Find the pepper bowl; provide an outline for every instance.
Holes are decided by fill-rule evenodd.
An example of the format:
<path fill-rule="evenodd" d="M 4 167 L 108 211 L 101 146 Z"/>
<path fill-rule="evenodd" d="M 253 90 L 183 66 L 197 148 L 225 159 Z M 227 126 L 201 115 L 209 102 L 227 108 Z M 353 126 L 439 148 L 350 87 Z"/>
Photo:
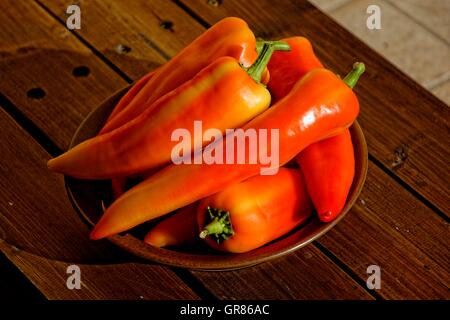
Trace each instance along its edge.
<path fill-rule="evenodd" d="M 198 270 L 215 271 L 232 270 L 251 266 L 287 255 L 309 244 L 330 230 L 345 217 L 356 201 L 362 189 L 366 177 L 368 166 L 368 154 L 366 142 L 360 126 L 356 120 L 350 128 L 355 156 L 355 175 L 344 209 L 336 219 L 329 223 L 323 223 L 315 215 L 303 224 L 289 233 L 261 247 L 246 253 L 233 254 L 214 251 L 201 241 L 188 247 L 159 248 L 146 244 L 143 240 L 145 234 L 156 221 L 149 222 L 124 233 L 108 237 L 107 239 L 122 249 L 134 255 L 149 261 L 176 267 Z M 112 192 L 110 180 L 81 180 L 65 176 L 65 185 L 72 204 L 81 217 L 92 228 L 102 215 L 104 206 L 112 201 Z M 86 117 L 77 130 L 72 139 L 69 149 L 83 141 L 96 135 L 102 127 L 111 112 L 122 96 L 129 90 L 130 85 L 117 92 L 103 102 Z"/>

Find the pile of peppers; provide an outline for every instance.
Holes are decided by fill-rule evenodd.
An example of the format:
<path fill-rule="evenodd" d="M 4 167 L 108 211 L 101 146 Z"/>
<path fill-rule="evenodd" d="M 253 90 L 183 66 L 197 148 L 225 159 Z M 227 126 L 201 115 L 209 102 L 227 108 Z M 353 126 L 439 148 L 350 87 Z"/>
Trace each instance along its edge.
<path fill-rule="evenodd" d="M 343 209 L 354 177 L 355 165 L 354 152 L 349 128 L 359 113 L 358 99 L 352 90 L 364 70 L 364 64 L 356 62 L 349 74 L 343 79 L 325 68 L 315 55 L 311 43 L 305 37 L 294 37 L 273 41 L 257 40 L 245 21 L 239 18 L 230 17 L 219 21 L 166 63 L 138 80 L 117 104 L 98 134 L 48 162 L 50 170 L 81 179 L 110 179 L 115 200 L 110 204 L 90 234 L 91 239 L 102 239 L 130 229 L 145 222 L 164 216 L 151 229 L 143 240 L 148 244 L 159 247 L 186 245 L 202 240 L 216 250 L 237 253 L 247 252 L 264 245 L 300 226 L 315 214 L 325 223 L 334 220 Z M 218 129 L 223 136 L 227 129 L 279 129 L 279 169 L 275 175 L 261 175 L 261 162 L 241 164 L 195 163 L 176 164 L 171 162 L 172 151 L 177 142 L 172 141 L 171 133 L 178 128 L 192 128 L 194 121 L 202 120 L 203 129 Z M 226 139 L 208 142 L 191 140 L 192 149 L 202 151 L 210 145 L 225 147 Z M 248 154 L 249 144 L 243 143 L 234 147 Z"/>

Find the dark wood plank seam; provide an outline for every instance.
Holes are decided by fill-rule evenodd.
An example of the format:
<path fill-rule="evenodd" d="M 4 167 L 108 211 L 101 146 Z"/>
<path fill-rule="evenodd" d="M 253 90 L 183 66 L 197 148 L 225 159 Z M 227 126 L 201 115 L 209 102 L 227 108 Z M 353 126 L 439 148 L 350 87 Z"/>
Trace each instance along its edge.
<path fill-rule="evenodd" d="M 313 244 L 329 259 L 342 270 L 346 273 L 361 287 L 369 294 L 377 300 L 384 300 L 384 298 L 374 290 L 370 290 L 364 280 L 360 277 L 349 267 L 341 260 L 329 250 L 317 241 L 313 242 Z"/>
<path fill-rule="evenodd" d="M 171 269 L 189 288 L 197 295 L 203 300 L 208 301 L 216 301 L 219 299 L 201 283 L 197 277 L 195 276 L 187 269 L 177 268 L 173 267 L 169 269 Z"/>
<path fill-rule="evenodd" d="M 385 166 L 377 159 L 369 153 L 369 160 L 372 162 L 391 178 L 410 193 L 416 198 L 422 202 L 436 214 L 444 220 L 445 222 L 450 223 L 450 219 L 445 213 L 435 206 L 432 202 L 427 199 L 412 187 L 404 181 L 391 170 Z"/>
<path fill-rule="evenodd" d="M 172 0 L 173 4 L 174 3 L 182 9 L 195 20 L 204 27 L 208 29 L 211 25 L 197 14 L 191 9 L 189 7 L 182 3 L 178 0 Z"/>
<path fill-rule="evenodd" d="M 12 262 L 4 253 L 0 251 L 0 264 L 2 268 L 6 268 L 8 275 L 13 277 L 14 279 L 18 279 L 19 285 L 22 289 L 26 287 L 26 293 L 20 292 L 21 296 L 25 295 L 25 296 L 33 301 L 39 302 L 47 300 L 45 296 L 38 289 L 21 271 L 20 269 L 15 266 Z M 12 298 L 8 296 L 4 296 L 2 299 L 7 301 Z M 19 298 L 17 297 L 11 297 L 14 298 Z M 2 294 L 0 292 L 0 297 Z"/>
<path fill-rule="evenodd" d="M 62 153 L 62 150 L 35 124 L 30 120 L 21 112 L 19 108 L 14 105 L 9 99 L 0 92 L 0 104 L 3 110 L 9 115 L 31 136 L 38 142 L 40 146 L 44 148 L 50 155 L 54 157 Z"/>
<path fill-rule="evenodd" d="M 424 203 L 428 207 L 435 213 L 439 216 L 444 218 L 448 223 L 449 219 L 445 213 L 432 203 L 406 182 L 398 176 L 389 168 L 380 161 L 370 154 L 369 150 L 369 159 L 378 167 L 385 172 L 390 176 L 403 187 L 420 201 Z M 184 10 L 194 19 L 201 24 L 208 28 L 210 27 L 210 25 L 184 4 L 177 0 L 172 1 Z M 400 69 L 395 68 L 395 71 L 403 73 Z M 412 82 L 413 84 L 422 88 L 418 83 Z M 433 96 L 435 98 L 441 103 L 442 103 L 439 99 Z"/>
<path fill-rule="evenodd" d="M 126 81 L 131 84 L 134 81 L 129 76 L 113 63 L 108 59 L 100 52 L 85 39 L 78 34 L 72 30 L 69 30 L 73 36 L 74 36 L 84 45 L 92 51 L 95 56 L 96 56 L 115 72 Z M 45 12 L 62 25 L 66 28 L 66 23 L 56 15 L 46 6 L 38 0 L 34 0 Z"/>

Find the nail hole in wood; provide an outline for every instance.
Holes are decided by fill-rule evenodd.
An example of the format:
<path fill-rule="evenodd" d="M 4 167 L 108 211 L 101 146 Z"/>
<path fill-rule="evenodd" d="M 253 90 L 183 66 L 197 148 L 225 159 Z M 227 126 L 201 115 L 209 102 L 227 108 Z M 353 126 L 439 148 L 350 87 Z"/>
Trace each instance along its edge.
<path fill-rule="evenodd" d="M 207 0 L 207 4 L 212 6 L 216 7 L 220 5 L 221 5 L 222 1 L 220 0 Z"/>
<path fill-rule="evenodd" d="M 160 27 L 162 27 L 164 29 L 171 29 L 173 26 L 173 22 L 169 21 L 163 21 L 160 23 Z"/>
<path fill-rule="evenodd" d="M 117 52 L 120 54 L 126 54 L 130 52 L 131 50 L 131 48 L 125 45 L 121 44 L 118 44 L 120 45 L 117 45 L 115 49 L 116 49 L 116 53 Z"/>
<path fill-rule="evenodd" d="M 41 88 L 33 88 L 29 90 L 28 89 L 27 96 L 29 98 L 38 100 L 44 98 L 46 94 L 44 90 Z"/>
<path fill-rule="evenodd" d="M 77 67 L 72 70 L 72 74 L 76 77 L 85 77 L 89 75 L 90 71 L 90 70 L 88 67 L 84 66 L 80 66 L 78 67 Z"/>

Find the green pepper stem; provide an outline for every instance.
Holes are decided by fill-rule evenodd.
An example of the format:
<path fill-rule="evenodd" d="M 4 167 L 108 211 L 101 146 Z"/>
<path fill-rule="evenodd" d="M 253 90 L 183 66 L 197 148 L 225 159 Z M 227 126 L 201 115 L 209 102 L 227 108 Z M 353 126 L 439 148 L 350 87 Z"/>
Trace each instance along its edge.
<path fill-rule="evenodd" d="M 286 43 L 281 41 L 274 41 L 272 42 L 268 41 L 264 41 L 263 45 L 261 49 L 258 57 L 254 64 L 247 69 L 247 73 L 258 83 L 261 81 L 262 75 L 274 51 L 286 51 L 290 50 L 290 46 Z M 258 46 L 257 49 L 258 51 Z"/>
<path fill-rule="evenodd" d="M 360 78 L 360 77 L 365 71 L 365 67 L 364 63 L 360 62 L 356 62 L 355 64 L 354 62 L 353 68 L 347 75 L 343 80 L 352 90 Z"/>
<path fill-rule="evenodd" d="M 200 234 L 200 238 L 204 239 L 207 235 L 211 235 L 215 234 L 218 235 L 222 233 L 224 231 L 225 225 L 222 221 L 218 220 L 214 220 L 212 221 L 204 227 L 204 229 Z"/>
<path fill-rule="evenodd" d="M 291 49 L 289 45 L 285 42 L 281 41 L 269 41 L 261 39 L 257 39 L 256 44 L 256 50 L 259 56 L 261 52 L 264 45 L 265 44 L 269 44 L 275 46 L 278 50 L 283 51 L 290 51 Z"/>
<path fill-rule="evenodd" d="M 205 214 L 209 215 L 208 216 L 209 222 L 200 233 L 199 236 L 200 238 L 204 239 L 208 236 L 212 236 L 218 243 L 226 239 L 234 234 L 230 219 L 229 212 L 215 208 L 207 207 Z"/>

